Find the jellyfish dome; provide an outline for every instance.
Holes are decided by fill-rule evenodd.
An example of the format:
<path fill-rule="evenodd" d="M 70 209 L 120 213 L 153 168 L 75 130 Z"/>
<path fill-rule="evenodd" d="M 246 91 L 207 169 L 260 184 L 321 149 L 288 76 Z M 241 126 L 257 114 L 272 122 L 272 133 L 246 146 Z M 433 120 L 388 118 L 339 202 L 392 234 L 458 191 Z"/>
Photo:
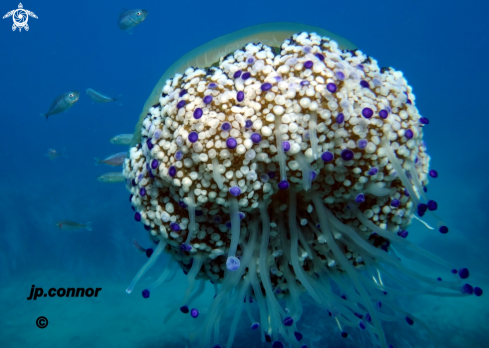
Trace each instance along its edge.
<path fill-rule="evenodd" d="M 126 291 L 130 293 L 139 279 L 163 251 L 171 256 L 160 278 L 143 291 L 143 297 L 148 298 L 152 290 L 181 268 L 187 276 L 188 287 L 180 302 L 170 309 L 164 321 L 181 312 L 204 316 L 204 323 L 199 334 L 202 347 L 232 347 L 238 322 L 244 309 L 252 329 L 274 347 L 302 347 L 307 340 L 307 333 L 300 330 L 304 298 L 308 299 L 334 317 L 343 338 L 352 330 L 365 330 L 377 346 L 388 347 L 381 321 L 401 321 L 415 326 L 418 319 L 395 304 L 394 297 L 404 293 L 426 293 L 459 296 L 468 295 L 461 272 L 410 242 L 406 229 L 414 219 L 430 213 L 443 234 L 449 230 L 434 213 L 438 205 L 426 195 L 430 160 L 423 141 L 423 128 L 430 123 L 417 110 L 414 93 L 401 72 L 390 68 L 380 68 L 376 60 L 366 55 L 347 40 L 319 28 L 287 23 L 276 23 L 249 28 L 217 39 L 187 54 L 165 73 L 144 106 L 123 171 L 136 221 L 140 221 L 157 246 Z M 404 257 L 434 261 L 444 270 L 441 280 L 410 269 L 403 262 Z M 216 294 L 209 308 L 198 311 L 190 305 L 203 292 L 207 282 L 213 283 Z M 230 332 L 220 333 L 219 326 L 230 315 Z"/>

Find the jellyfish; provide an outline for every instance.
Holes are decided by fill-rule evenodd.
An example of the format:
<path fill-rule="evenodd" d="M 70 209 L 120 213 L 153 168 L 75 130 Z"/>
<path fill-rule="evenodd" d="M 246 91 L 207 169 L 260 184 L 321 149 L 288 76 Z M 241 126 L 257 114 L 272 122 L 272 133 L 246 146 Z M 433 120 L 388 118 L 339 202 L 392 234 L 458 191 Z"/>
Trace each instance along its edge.
<path fill-rule="evenodd" d="M 126 291 L 131 294 L 137 282 L 163 252 L 171 256 L 160 278 L 143 291 L 143 297 L 148 298 L 155 287 L 173 277 L 179 268 L 187 275 L 188 286 L 180 301 L 164 316 L 167 323 L 178 311 L 205 318 L 199 332 L 202 347 L 232 347 L 238 324 L 245 310 L 252 330 L 258 330 L 262 341 L 272 342 L 272 347 L 302 347 L 308 332 L 300 332 L 300 322 L 306 297 L 333 317 L 344 338 L 353 330 L 362 330 L 379 347 L 388 347 L 382 321 L 401 321 L 409 325 L 424 325 L 419 319 L 396 303 L 395 298 L 404 294 L 424 293 L 436 296 L 481 296 L 482 290 L 464 282 L 469 275 L 468 269 L 458 269 L 409 241 L 407 229 L 413 219 L 421 219 L 426 213 L 436 223 L 438 232 L 447 233 L 449 229 L 435 213 L 439 205 L 427 196 L 428 174 L 435 179 L 429 167 L 430 159 L 423 141 L 423 128 L 430 123 L 417 109 L 413 92 L 402 73 L 391 68 L 380 68 L 376 60 L 356 48 L 351 42 L 320 28 L 288 23 L 278 23 L 252 27 L 217 39 L 188 53 L 168 69 L 158 83 L 143 108 L 123 170 L 136 222 L 141 222 L 156 247 Z M 403 259 L 423 260 L 440 265 L 439 278 L 407 266 Z M 214 284 L 215 296 L 207 310 L 192 308 L 192 301 L 201 296 L 207 283 Z M 220 324 L 230 315 L 230 332 L 220 332 Z"/>

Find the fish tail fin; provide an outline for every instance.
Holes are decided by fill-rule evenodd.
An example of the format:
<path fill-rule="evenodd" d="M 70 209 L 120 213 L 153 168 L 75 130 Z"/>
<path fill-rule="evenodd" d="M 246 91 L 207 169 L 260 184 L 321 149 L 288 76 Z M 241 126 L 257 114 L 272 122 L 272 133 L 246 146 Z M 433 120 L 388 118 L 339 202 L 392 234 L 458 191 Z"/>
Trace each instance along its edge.
<path fill-rule="evenodd" d="M 87 231 L 92 231 L 91 222 L 87 222 L 84 227 Z"/>
<path fill-rule="evenodd" d="M 48 117 L 50 117 L 43 113 L 39 114 L 44 117 L 45 117 L 46 121 L 48 121 Z"/>
<path fill-rule="evenodd" d="M 95 165 L 98 166 L 101 164 L 101 160 L 98 158 L 94 158 L 95 162 Z"/>
<path fill-rule="evenodd" d="M 117 105 L 122 106 L 122 103 L 120 101 L 121 96 L 122 98 L 122 94 L 119 94 L 115 99 L 114 97 L 114 101 L 115 101 Z"/>

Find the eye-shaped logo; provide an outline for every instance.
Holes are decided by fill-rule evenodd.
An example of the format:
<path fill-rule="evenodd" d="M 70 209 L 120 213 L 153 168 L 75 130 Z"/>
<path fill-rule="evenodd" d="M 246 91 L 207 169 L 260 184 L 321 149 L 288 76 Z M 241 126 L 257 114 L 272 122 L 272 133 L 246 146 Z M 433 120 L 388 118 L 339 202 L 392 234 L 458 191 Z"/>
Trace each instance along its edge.
<path fill-rule="evenodd" d="M 11 16 L 13 17 L 13 23 L 12 30 L 15 31 L 18 27 L 19 33 L 23 27 L 27 32 L 29 29 L 29 27 L 27 23 L 28 21 L 28 17 L 30 16 L 37 19 L 38 17 L 33 12 L 23 9 L 23 5 L 19 2 L 18 9 L 10 11 L 10 12 L 3 16 L 3 20 L 4 19 Z"/>

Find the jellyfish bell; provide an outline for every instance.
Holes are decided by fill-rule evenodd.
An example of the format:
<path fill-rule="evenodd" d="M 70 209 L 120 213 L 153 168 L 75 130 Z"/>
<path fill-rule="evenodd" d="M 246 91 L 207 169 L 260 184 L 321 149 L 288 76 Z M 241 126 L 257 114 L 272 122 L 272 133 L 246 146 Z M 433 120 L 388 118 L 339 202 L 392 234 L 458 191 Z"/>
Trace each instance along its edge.
<path fill-rule="evenodd" d="M 430 160 L 422 141 L 423 127 L 429 123 L 417 110 L 411 88 L 400 72 L 379 67 L 374 59 L 357 50 L 349 41 L 319 28 L 289 23 L 276 23 L 248 28 L 212 41 L 185 55 L 165 72 L 143 108 L 123 170 L 137 221 L 145 225 L 152 241 L 160 241 L 126 291 L 130 294 L 137 282 L 163 252 L 172 256 L 160 278 L 147 288 L 148 292 L 172 277 L 180 267 L 187 276 L 188 286 L 179 303 L 166 314 L 165 323 L 182 308 L 188 308 L 203 292 L 207 282 L 213 283 L 216 294 L 207 311 L 202 311 L 204 322 L 199 334 L 202 348 L 218 345 L 232 346 L 241 313 L 245 308 L 253 328 L 261 327 L 261 339 L 281 347 L 284 341 L 295 348 L 307 334 L 298 332 L 305 293 L 333 317 L 344 338 L 353 328 L 368 332 L 377 345 L 388 347 L 381 321 L 400 321 L 412 325 L 421 321 L 397 305 L 390 294 L 419 293 L 465 296 L 470 292 L 461 282 L 470 275 L 466 269 L 456 270 L 451 265 L 411 243 L 406 230 L 413 217 L 430 214 L 438 224 L 441 234 L 449 230 L 430 208 L 435 206 L 426 194 Z M 399 257 L 434 261 L 440 265 L 443 281 L 408 268 Z M 227 339 L 219 334 L 219 322 L 227 313 L 228 303 L 236 304 Z M 341 112 L 342 123 L 335 121 Z"/>
<path fill-rule="evenodd" d="M 177 74 L 183 74 L 187 68 L 192 67 L 209 68 L 223 57 L 230 53 L 242 48 L 247 44 L 251 42 L 259 42 L 272 47 L 280 47 L 284 40 L 288 39 L 294 34 L 300 32 L 314 32 L 322 36 L 327 37 L 337 42 L 340 49 L 356 49 L 355 45 L 340 36 L 318 27 L 295 23 L 269 23 L 246 28 L 218 38 L 198 47 L 184 55 L 167 69 L 154 88 L 149 97 L 144 105 L 137 124 L 135 128 L 135 136 L 138 138 L 132 140 L 131 147 L 140 142 L 141 135 L 140 131 L 142 123 L 147 114 L 150 107 L 158 102 L 161 96 L 162 89 L 165 85 L 167 80 L 174 77 Z"/>

